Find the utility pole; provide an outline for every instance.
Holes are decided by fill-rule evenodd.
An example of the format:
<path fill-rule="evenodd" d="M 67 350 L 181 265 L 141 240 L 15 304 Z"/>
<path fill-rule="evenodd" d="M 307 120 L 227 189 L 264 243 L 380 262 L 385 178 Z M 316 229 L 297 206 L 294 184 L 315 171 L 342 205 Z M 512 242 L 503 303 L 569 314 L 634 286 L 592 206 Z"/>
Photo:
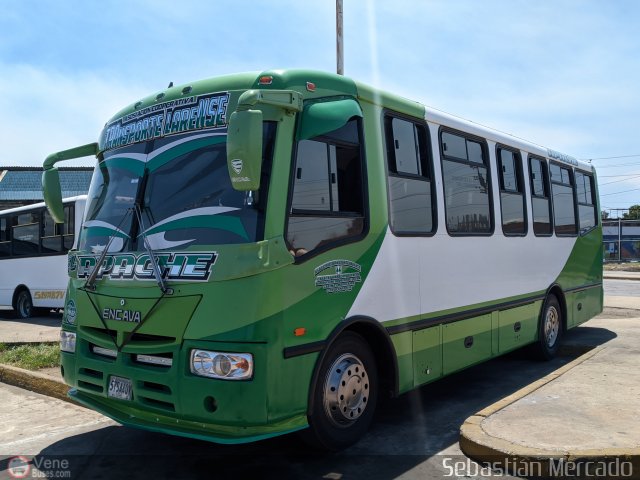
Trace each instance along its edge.
<path fill-rule="evenodd" d="M 337 74 L 342 75 L 344 74 L 344 66 L 343 43 L 343 0 L 336 0 L 336 38 L 337 68 Z"/>

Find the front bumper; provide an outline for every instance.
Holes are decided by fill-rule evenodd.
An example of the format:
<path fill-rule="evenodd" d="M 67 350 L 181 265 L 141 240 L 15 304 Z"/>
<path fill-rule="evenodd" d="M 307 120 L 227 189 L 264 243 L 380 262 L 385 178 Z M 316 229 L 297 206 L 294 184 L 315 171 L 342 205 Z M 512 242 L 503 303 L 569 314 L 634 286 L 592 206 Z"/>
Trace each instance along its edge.
<path fill-rule="evenodd" d="M 160 345 L 155 338 L 145 344 L 132 342 L 114 359 L 94 353 L 93 346 L 110 347 L 100 338 L 78 332 L 76 353 L 62 353 L 61 358 L 65 382 L 73 387 L 68 394 L 76 401 L 125 425 L 155 431 L 222 443 L 246 443 L 302 429 L 307 426 L 306 415 L 296 412 L 269 419 L 267 384 L 267 345 L 263 343 L 239 343 L 184 340 L 180 343 Z M 245 381 L 229 381 L 202 377 L 191 374 L 189 366 L 189 352 L 195 348 L 233 352 L 251 352 L 256 360 L 253 379 Z M 111 375 L 126 378 L 132 381 L 132 400 L 121 400 L 107 396 Z M 171 366 L 156 366 L 135 362 L 136 354 L 161 355 L 173 358 Z"/>
<path fill-rule="evenodd" d="M 105 402 L 102 398 L 81 392 L 74 388 L 69 391 L 69 396 L 77 402 L 110 418 L 124 425 L 151 431 L 197 439 L 224 444 L 236 444 L 253 442 L 297 431 L 306 428 L 308 424 L 305 415 L 299 415 L 277 423 L 254 426 L 233 426 L 202 423 L 168 416 L 146 410 L 141 410 L 134 408 L 128 408 L 126 413 L 114 407 L 113 402 Z"/>

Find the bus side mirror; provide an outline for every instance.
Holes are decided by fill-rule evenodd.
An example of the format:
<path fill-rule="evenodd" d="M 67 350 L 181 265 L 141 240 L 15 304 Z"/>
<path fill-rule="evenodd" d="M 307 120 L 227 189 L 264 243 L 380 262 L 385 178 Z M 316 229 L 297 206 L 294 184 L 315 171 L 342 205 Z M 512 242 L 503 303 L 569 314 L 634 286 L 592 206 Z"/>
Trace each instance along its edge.
<path fill-rule="evenodd" d="M 229 120 L 227 136 L 227 165 L 233 188 L 239 191 L 254 191 L 259 189 L 262 163 L 263 122 L 262 110 L 241 110 L 233 112 Z"/>
<path fill-rule="evenodd" d="M 54 168 L 44 171 L 42 176 L 43 196 L 48 209 L 52 217 L 56 223 L 64 223 L 64 212 L 62 198 L 61 188 L 58 169 L 54 167 Z"/>
<path fill-rule="evenodd" d="M 91 143 L 49 155 L 45 160 L 43 164 L 44 171 L 42 177 L 43 195 L 48 209 L 52 217 L 56 223 L 64 223 L 64 210 L 62 200 L 62 195 L 58 169 L 54 166 L 57 162 L 88 156 L 93 156 L 97 155 L 99 148 L 97 143 Z"/>

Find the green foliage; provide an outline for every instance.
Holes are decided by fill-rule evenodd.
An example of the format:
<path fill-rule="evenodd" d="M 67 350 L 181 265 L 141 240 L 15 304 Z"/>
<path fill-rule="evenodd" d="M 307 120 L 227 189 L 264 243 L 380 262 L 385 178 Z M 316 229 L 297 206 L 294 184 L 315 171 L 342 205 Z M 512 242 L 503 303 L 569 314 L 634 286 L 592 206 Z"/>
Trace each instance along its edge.
<path fill-rule="evenodd" d="M 21 368 L 32 370 L 36 370 L 49 367 L 57 367 L 60 363 L 60 351 L 58 343 L 41 343 L 39 344 L 30 344 L 14 346 L 4 344 L 0 344 L 0 363 L 12 365 Z"/>
<path fill-rule="evenodd" d="M 629 212 L 623 214 L 623 219 L 640 219 L 640 205 L 634 205 L 629 208 Z"/>

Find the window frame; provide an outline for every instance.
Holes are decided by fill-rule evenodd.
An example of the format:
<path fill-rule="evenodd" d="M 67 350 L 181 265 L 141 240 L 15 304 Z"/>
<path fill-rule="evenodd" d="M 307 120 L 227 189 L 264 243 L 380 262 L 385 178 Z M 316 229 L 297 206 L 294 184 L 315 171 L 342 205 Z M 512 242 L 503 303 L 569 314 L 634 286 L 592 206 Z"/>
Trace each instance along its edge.
<path fill-rule="evenodd" d="M 0 222 L 3 221 L 5 226 L 4 233 L 4 237 L 0 235 L 0 244 L 4 245 L 8 245 L 7 256 L 0 256 L 0 261 L 5 259 L 9 259 L 13 257 L 12 227 L 14 222 L 14 218 L 15 218 L 13 214 L 9 214 L 0 216 Z"/>
<path fill-rule="evenodd" d="M 496 148 L 495 153 L 499 187 L 501 214 L 501 220 L 503 235 L 510 237 L 524 237 L 528 235 L 528 223 L 527 206 L 526 191 L 524 177 L 522 156 L 519 149 L 500 143 L 496 143 Z M 503 205 L 502 198 L 502 194 L 517 195 L 521 196 L 524 229 L 521 233 L 510 233 L 505 231 L 505 226 L 502 209 Z M 505 190 L 504 183 L 502 165 L 502 158 L 500 154 L 501 149 L 510 152 L 516 156 L 514 165 L 515 169 L 515 176 L 518 188 L 517 190 Z"/>
<path fill-rule="evenodd" d="M 42 250 L 41 246 L 42 242 L 42 228 L 43 224 L 42 219 L 42 208 L 37 208 L 20 212 L 16 212 L 13 216 L 13 223 L 11 227 L 11 258 L 30 258 L 42 256 Z M 37 246 L 37 251 L 34 253 L 20 254 L 16 254 L 16 242 L 17 242 L 15 233 L 17 229 L 26 227 L 36 227 L 37 239 L 33 242 L 28 242 Z M 26 214 L 32 215 L 32 219 L 38 219 L 34 223 L 33 221 L 26 223 L 19 223 L 19 217 Z"/>
<path fill-rule="evenodd" d="M 595 183 L 595 177 L 593 172 L 588 172 L 574 167 L 574 181 L 575 187 L 574 187 L 576 202 L 578 231 L 580 236 L 583 236 L 587 234 L 597 227 L 598 227 L 601 221 L 600 215 L 598 213 Z M 578 197 L 578 191 L 577 180 L 576 178 L 579 173 L 590 180 L 591 204 L 587 204 L 581 203 Z M 595 221 L 594 225 L 584 230 L 580 229 L 580 206 L 585 206 L 592 207 L 594 211 L 594 217 Z"/>
<path fill-rule="evenodd" d="M 382 112 L 382 121 L 385 161 L 385 165 L 387 201 L 388 225 L 393 235 L 399 237 L 431 237 L 437 234 L 438 226 L 437 192 L 430 130 L 427 122 L 424 118 L 414 117 L 385 108 Z M 408 231 L 397 231 L 391 223 L 391 198 L 389 178 L 401 178 L 429 183 L 431 187 L 431 205 L 432 227 L 430 232 Z M 411 123 L 415 127 L 424 131 L 424 146 L 418 145 L 417 151 L 420 156 L 420 165 L 423 172 L 419 175 L 397 171 L 397 163 L 395 172 L 391 170 L 391 161 L 396 163 L 394 147 L 388 140 L 393 139 L 392 122 L 394 118 Z"/>
<path fill-rule="evenodd" d="M 574 169 L 572 166 L 559 162 L 551 160 L 548 160 L 549 164 L 549 176 L 550 194 L 553 206 L 554 219 L 553 220 L 553 231 L 556 237 L 578 237 L 580 233 L 579 222 L 579 217 L 577 199 L 577 193 Z M 555 203 L 553 200 L 553 185 L 555 184 L 566 187 L 571 187 L 572 191 L 575 233 L 557 233 L 557 225 L 555 221 Z M 551 165 L 555 165 L 562 169 L 566 169 L 569 173 L 569 186 L 561 181 L 553 181 L 551 174 Z"/>
<path fill-rule="evenodd" d="M 487 140 L 483 137 L 478 136 L 467 132 L 444 126 L 440 126 L 438 133 L 438 145 L 440 157 L 442 189 L 443 193 L 443 204 L 445 215 L 444 223 L 448 234 L 454 237 L 490 237 L 494 235 L 495 231 L 495 216 L 493 188 L 493 180 L 491 170 L 491 160 Z M 485 232 L 454 232 L 450 231 L 446 216 L 447 216 L 446 194 L 444 172 L 444 161 L 449 161 L 458 163 L 469 166 L 475 166 L 482 165 L 477 162 L 469 161 L 446 155 L 444 151 L 442 137 L 443 133 L 447 133 L 459 136 L 469 140 L 480 144 L 484 161 L 483 164 L 487 171 L 487 185 L 489 205 L 490 227 L 489 231 Z"/>
<path fill-rule="evenodd" d="M 0 239 L 0 243 L 9 245 L 8 255 L 4 257 L 0 256 L 0 260 L 33 258 L 66 255 L 71 248 L 66 248 L 64 240 L 69 237 L 73 240 L 72 244 L 75 243 L 76 230 L 75 221 L 75 211 L 76 201 L 64 201 L 65 221 L 61 224 L 54 224 L 54 231 L 60 232 L 57 235 L 49 236 L 44 235 L 45 224 L 44 219 L 47 211 L 46 207 L 36 207 L 1 215 L 0 218 L 6 222 L 5 239 Z M 16 254 L 14 232 L 16 227 L 32 226 L 37 225 L 38 237 L 37 243 L 33 243 L 37 248 L 37 253 L 27 254 Z M 44 252 L 43 241 L 46 238 L 56 238 L 57 236 L 60 240 L 60 250 L 53 252 Z M 30 214 L 35 216 L 39 221 L 33 222 L 21 224 L 18 223 L 18 217 L 24 214 Z M 63 234 L 69 227 L 69 217 L 71 217 L 72 226 L 71 233 Z"/>
<path fill-rule="evenodd" d="M 287 205 L 283 236 L 287 249 L 291 249 L 287 237 L 289 230 L 290 218 L 293 216 L 327 218 L 363 218 L 362 232 L 356 235 L 343 237 L 323 244 L 299 256 L 293 255 L 295 265 L 299 264 L 335 248 L 360 241 L 368 235 L 370 226 L 369 193 L 368 176 L 364 132 L 363 118 L 354 116 L 349 121 L 355 120 L 356 122 L 359 143 L 358 148 L 361 162 L 362 200 L 362 215 L 328 211 L 311 210 L 303 211 L 299 210 L 294 213 L 292 206 L 296 175 L 298 148 L 299 142 L 295 134 L 299 131 L 302 115 L 298 113 L 294 130 L 293 145 L 291 152 L 289 183 L 287 197 Z M 327 135 L 321 135 L 313 138 L 323 138 Z M 338 145 L 342 142 L 333 142 L 332 145 Z M 341 145 L 348 145 L 346 142 Z"/>
<path fill-rule="evenodd" d="M 548 161 L 545 157 L 533 154 L 528 154 L 527 162 L 529 177 L 529 183 L 532 219 L 532 229 L 535 236 L 540 237 L 553 237 L 555 230 L 553 204 L 551 196 L 552 194 Z M 548 207 L 550 231 L 549 233 L 539 233 L 535 232 L 535 218 L 533 202 L 533 198 L 546 199 L 548 203 Z M 535 194 L 533 183 L 532 160 L 536 160 L 540 161 L 543 168 L 543 189 L 545 190 L 546 196 L 542 196 Z"/>

